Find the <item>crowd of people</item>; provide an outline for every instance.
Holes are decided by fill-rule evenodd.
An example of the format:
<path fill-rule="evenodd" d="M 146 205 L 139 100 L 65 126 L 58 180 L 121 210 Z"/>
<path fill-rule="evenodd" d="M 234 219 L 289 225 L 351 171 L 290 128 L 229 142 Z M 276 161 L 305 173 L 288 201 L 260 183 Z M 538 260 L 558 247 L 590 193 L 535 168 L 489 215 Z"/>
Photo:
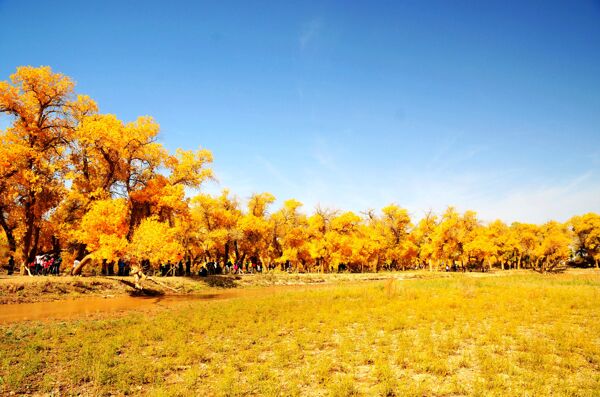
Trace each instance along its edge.
<path fill-rule="evenodd" d="M 173 263 L 170 261 L 159 265 L 157 274 L 164 277 L 175 276 L 186 276 L 197 275 L 202 277 L 206 277 L 210 275 L 231 274 L 239 275 L 244 274 L 254 274 L 276 269 L 278 265 L 270 264 L 266 266 L 259 260 L 237 261 L 233 262 L 230 260 L 226 261 L 216 261 L 212 260 L 200 261 L 193 261 L 189 259 Z M 151 268 L 148 261 L 142 261 L 142 269 L 146 272 L 151 272 Z M 292 268 L 289 262 L 280 265 L 282 271 L 291 271 Z"/>
<path fill-rule="evenodd" d="M 206 277 L 210 275 L 229 274 L 248 274 L 263 273 L 264 267 L 260 260 L 254 260 L 243 262 L 237 260 L 234 264 L 230 259 L 226 262 L 222 262 L 211 260 L 204 262 L 197 262 L 192 264 L 192 260 L 188 259 L 185 261 L 180 261 L 174 265 L 170 261 L 165 264 L 161 264 L 159 268 L 159 274 L 162 276 L 188 276 L 195 274 L 202 277 Z M 268 270 L 275 269 L 275 265 L 271 265 Z"/>
<path fill-rule="evenodd" d="M 60 254 L 52 253 L 43 254 L 37 255 L 33 261 L 29 263 L 28 268 L 30 275 L 54 275 L 56 276 L 60 274 L 60 267 L 62 263 L 62 259 Z"/>
<path fill-rule="evenodd" d="M 279 264 L 270 263 L 265 266 L 259 259 L 231 261 L 231 260 L 224 261 L 207 260 L 193 261 L 190 258 L 173 263 L 169 261 L 161 264 L 155 269 L 148 259 L 141 260 L 141 269 L 146 274 L 165 277 L 180 276 L 195 276 L 206 277 L 210 275 L 230 274 L 234 275 L 251 274 L 257 274 L 277 269 L 287 272 L 292 272 L 293 268 L 289 261 Z M 44 253 L 36 256 L 34 260 L 28 264 L 27 271 L 30 275 L 57 276 L 61 274 L 62 257 L 56 253 Z M 129 276 L 131 267 L 125 259 L 120 259 L 116 262 L 103 259 L 98 270 L 102 276 Z M 8 276 L 15 273 L 15 260 L 11 254 L 6 267 Z M 72 275 L 74 270 L 79 266 L 80 261 L 76 259 L 73 263 L 72 269 L 66 269 Z M 342 272 L 347 270 L 345 265 L 340 265 L 337 272 Z"/>

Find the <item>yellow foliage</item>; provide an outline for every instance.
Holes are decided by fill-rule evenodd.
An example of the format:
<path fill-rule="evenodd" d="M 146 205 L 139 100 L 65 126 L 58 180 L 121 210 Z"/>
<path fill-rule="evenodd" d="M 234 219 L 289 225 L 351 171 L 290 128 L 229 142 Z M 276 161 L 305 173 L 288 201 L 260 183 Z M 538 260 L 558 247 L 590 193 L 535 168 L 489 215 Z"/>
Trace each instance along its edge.
<path fill-rule="evenodd" d="M 598 267 L 600 263 L 600 215 L 593 213 L 588 213 L 581 216 L 574 216 L 569 222 L 575 238 L 574 243 L 574 250 L 586 259 L 594 263 Z"/>
<path fill-rule="evenodd" d="M 123 122 L 114 114 L 98 114 L 97 105 L 90 97 L 75 93 L 75 84 L 69 77 L 53 72 L 50 67 L 19 67 L 9 80 L 0 82 L 0 113 L 10 115 L 11 124 L 0 132 L 0 214 L 3 250 L 18 251 L 22 260 L 30 260 L 36 252 L 52 248 L 58 243 L 76 253 L 86 252 L 99 259 L 114 260 L 123 255 L 137 260 L 149 259 L 155 264 L 187 255 L 222 260 L 259 260 L 272 263 L 287 263 L 302 271 L 330 271 L 342 263 L 352 270 L 374 270 L 438 265 L 477 266 L 526 267 L 546 270 L 572 259 L 598 265 L 600 261 L 600 216 L 592 213 L 574 217 L 565 225 L 552 221 L 542 226 L 519 223 L 508 226 L 499 220 L 483 225 L 472 210 L 460 213 L 450 206 L 440 217 L 428 212 L 414 227 L 408 211 L 394 204 L 384 207 L 379 215 L 370 209 L 363 218 L 354 213 L 318 209 L 308 216 L 300 211 L 302 204 L 296 200 L 287 200 L 279 210 L 269 215 L 269 209 L 276 199 L 271 193 L 252 194 L 246 211 L 241 210 L 237 199 L 225 191 L 219 196 L 200 194 L 190 199 L 185 194 L 213 177 L 211 152 L 205 149 L 190 151 L 178 149 L 172 154 L 157 139 L 161 127 L 151 116 L 142 116 L 131 122 Z"/>
<path fill-rule="evenodd" d="M 132 240 L 128 248 L 128 256 L 139 263 L 144 259 L 148 259 L 153 266 L 157 267 L 162 263 L 169 261 L 174 263 L 183 258 L 184 249 L 177 237 L 177 232 L 175 228 L 171 228 L 167 223 L 161 222 L 155 217 L 151 217 L 143 220 L 134 232 Z"/>
<path fill-rule="evenodd" d="M 171 171 L 169 178 L 170 183 L 174 185 L 181 184 L 188 187 L 199 187 L 202 182 L 209 178 L 214 177 L 211 169 L 206 168 L 207 164 L 213 162 L 212 153 L 204 148 L 196 152 L 190 151 L 185 151 L 181 149 L 177 149 L 175 156 L 169 156 L 166 161 L 166 165 Z"/>
<path fill-rule="evenodd" d="M 127 221 L 128 217 L 127 202 L 123 199 L 107 199 L 97 201 L 92 204 L 89 210 L 83 217 L 79 227 L 75 235 L 76 240 L 86 245 L 88 250 L 95 259 L 106 259 L 110 261 L 116 260 L 121 256 L 125 254 L 127 249 L 127 241 L 126 237 L 128 226 Z"/>
<path fill-rule="evenodd" d="M 565 261 L 569 258 L 570 251 L 569 246 L 571 243 L 571 239 L 568 233 L 566 226 L 554 221 L 551 221 L 541 226 L 537 244 L 533 252 L 536 257 L 538 262 L 541 266 L 541 270 L 546 270 L 547 268 Z"/>

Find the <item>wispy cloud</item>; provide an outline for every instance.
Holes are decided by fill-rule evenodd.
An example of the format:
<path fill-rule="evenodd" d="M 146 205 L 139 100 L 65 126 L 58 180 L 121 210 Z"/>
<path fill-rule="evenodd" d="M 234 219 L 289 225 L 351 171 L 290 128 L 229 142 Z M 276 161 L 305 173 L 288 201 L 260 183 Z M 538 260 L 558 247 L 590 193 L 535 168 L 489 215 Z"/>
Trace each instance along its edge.
<path fill-rule="evenodd" d="M 330 172 L 338 172 L 338 167 L 336 164 L 332 150 L 332 146 L 327 142 L 325 138 L 321 136 L 317 136 L 315 140 L 313 149 L 312 154 L 314 158 L 319 166 Z"/>
<path fill-rule="evenodd" d="M 486 203 L 481 203 L 481 215 L 489 219 L 498 218 L 509 221 L 520 221 L 540 223 L 553 219 L 561 221 L 565 221 L 574 215 L 590 212 L 600 212 L 600 181 L 592 172 L 579 175 L 552 185 L 524 186 L 509 192 L 505 195 L 490 200 Z"/>
<path fill-rule="evenodd" d="M 282 167 L 278 167 L 270 161 L 263 156 L 257 155 L 256 159 L 260 165 L 261 164 L 269 175 L 271 177 L 277 180 L 278 183 L 291 191 L 297 191 L 298 187 L 297 183 L 287 176 L 281 171 Z"/>
<path fill-rule="evenodd" d="M 565 221 L 574 215 L 590 212 L 600 212 L 600 177 L 593 170 L 569 177 L 552 180 L 536 178 L 524 181 L 523 170 L 509 169 L 492 172 L 483 170 L 449 170 L 445 171 L 423 170 L 419 172 L 396 170 L 382 170 L 374 174 L 370 173 L 360 174 L 342 162 L 332 172 L 330 167 L 334 159 L 325 153 L 319 153 L 320 159 L 315 165 L 309 177 L 301 183 L 299 199 L 306 203 L 306 208 L 312 208 L 318 203 L 356 212 L 370 208 L 380 209 L 387 204 L 394 202 L 408 209 L 415 220 L 420 219 L 427 210 L 431 209 L 441 214 L 449 204 L 455 206 L 461 211 L 474 210 L 485 223 L 499 218 L 508 223 L 516 221 L 536 223 L 543 223 L 551 219 Z"/>
<path fill-rule="evenodd" d="M 323 23 L 321 18 L 317 17 L 310 20 L 303 25 L 299 37 L 299 45 L 302 50 L 306 49 L 309 45 L 312 42 L 318 37 L 322 29 Z"/>
<path fill-rule="evenodd" d="M 591 211 L 600 212 L 600 179 L 591 171 L 565 179 L 538 183 L 515 183 L 523 178 L 516 170 L 494 174 L 470 172 L 452 175 L 429 175 L 426 180 L 419 183 L 420 187 L 410 184 L 407 193 L 411 198 L 406 205 L 417 217 L 429 208 L 441 213 L 448 205 L 455 205 L 461 211 L 469 209 L 477 211 L 481 219 L 485 221 L 500 219 L 510 223 L 514 221 L 542 223 L 552 219 L 564 221 L 574 215 Z"/>
<path fill-rule="evenodd" d="M 503 169 L 478 167 L 474 158 L 485 156 L 491 148 L 473 145 L 461 148 L 451 142 L 439 149 L 435 160 L 429 161 L 425 156 L 423 162 L 388 161 L 385 166 L 374 167 L 370 158 L 351 155 L 346 144 L 322 134 L 316 134 L 300 150 L 305 153 L 308 161 L 297 163 L 303 158 L 297 157 L 284 164 L 263 155 L 257 155 L 247 159 L 246 167 L 224 170 L 216 169 L 222 183 L 218 188 L 228 186 L 244 200 L 255 191 L 269 191 L 277 197 L 276 209 L 285 199 L 294 198 L 304 203 L 304 211 L 311 212 L 317 205 L 337 209 L 358 212 L 372 208 L 378 210 L 391 203 L 396 203 L 408 209 L 416 221 L 429 209 L 441 214 L 449 204 L 461 211 L 475 210 L 483 221 L 503 220 L 508 223 L 515 221 L 541 223 L 551 219 L 564 221 L 575 215 L 591 211 L 600 213 L 600 171 L 591 164 L 587 170 L 565 176 L 545 176 L 526 168 L 507 164 Z M 209 190 L 217 190 L 214 184 Z"/>

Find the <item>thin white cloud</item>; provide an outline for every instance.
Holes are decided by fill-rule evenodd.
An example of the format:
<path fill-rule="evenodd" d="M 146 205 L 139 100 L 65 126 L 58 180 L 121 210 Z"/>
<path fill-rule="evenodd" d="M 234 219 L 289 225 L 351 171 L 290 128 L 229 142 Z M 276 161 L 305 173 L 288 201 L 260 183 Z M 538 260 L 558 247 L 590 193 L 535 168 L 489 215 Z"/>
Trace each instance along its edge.
<path fill-rule="evenodd" d="M 306 49 L 310 43 L 314 41 L 317 38 L 321 31 L 323 23 L 321 18 L 314 18 L 309 21 L 303 25 L 299 37 L 299 45 L 302 50 Z"/>
<path fill-rule="evenodd" d="M 397 169 L 390 168 L 370 169 L 363 162 L 368 160 L 347 157 L 343 144 L 332 145 L 324 135 L 316 135 L 304 149 L 312 160 L 297 168 L 284 167 L 263 156 L 255 156 L 245 168 L 226 173 L 217 166 L 215 170 L 222 183 L 218 190 L 214 185 L 208 190 L 217 191 L 222 187 L 227 187 L 244 199 L 254 192 L 269 191 L 277 197 L 276 208 L 287 199 L 294 198 L 304 203 L 305 212 L 311 212 L 317 206 L 360 212 L 372 208 L 378 210 L 391 203 L 396 203 L 408 209 L 416 222 L 429 208 L 440 215 L 450 204 L 462 212 L 469 209 L 477 212 L 483 221 L 503 220 L 508 223 L 515 221 L 541 223 L 551 219 L 564 221 L 575 215 L 591 211 L 600 213 L 600 171 L 592 165 L 589 171 L 570 176 L 549 178 L 518 168 L 490 169 L 480 169 L 474 166 L 473 158 L 484 155 L 488 148 L 475 146 L 453 151 L 451 143 L 444 148 L 439 159 L 431 163 L 425 159 L 422 164 L 412 163 Z"/>
<path fill-rule="evenodd" d="M 298 186 L 293 180 L 280 171 L 280 168 L 276 167 L 273 163 L 264 157 L 257 154 L 256 158 L 259 163 L 263 165 L 268 174 L 279 182 L 283 186 L 292 191 L 297 190 Z"/>
<path fill-rule="evenodd" d="M 565 221 L 574 215 L 600 211 L 600 180 L 591 172 L 569 178 L 552 182 L 554 183 L 522 185 L 511 187 L 515 179 L 510 173 L 493 175 L 479 174 L 469 174 L 455 175 L 449 179 L 444 175 L 431 178 L 419 189 L 412 186 L 411 199 L 407 206 L 416 216 L 430 208 L 439 214 L 449 205 L 454 205 L 460 210 L 475 210 L 483 221 L 502 220 L 509 223 L 515 221 L 537 223 L 543 223 L 551 219 Z"/>
<path fill-rule="evenodd" d="M 555 186 L 540 186 L 522 187 L 487 203 L 481 203 L 481 216 L 490 219 L 498 218 L 508 221 L 518 221 L 542 223 L 552 219 L 560 221 L 566 221 L 572 216 L 589 212 L 600 212 L 600 181 L 594 180 L 593 173 L 582 174 Z"/>
<path fill-rule="evenodd" d="M 312 155 L 316 161 L 319 166 L 330 172 L 338 172 L 338 167 L 335 160 L 331 148 L 333 147 L 321 136 L 317 136 L 313 148 Z"/>
<path fill-rule="evenodd" d="M 423 172 L 419 174 L 405 175 L 382 171 L 381 174 L 368 176 L 353 175 L 351 170 L 337 174 L 331 173 L 327 175 L 319 171 L 323 164 L 316 164 L 310 173 L 310 177 L 300 182 L 299 195 L 298 199 L 306 204 L 307 210 L 318 204 L 356 212 L 370 208 L 378 210 L 390 203 L 394 202 L 408 209 L 415 220 L 420 219 L 429 208 L 440 215 L 449 205 L 455 206 L 459 211 L 474 210 L 485 223 L 499 218 L 508 223 L 515 221 L 537 223 L 543 223 L 551 219 L 565 221 L 575 215 L 590 212 L 600 212 L 600 177 L 592 171 L 572 177 L 541 183 L 517 184 L 523 171 L 515 170 L 506 170 L 492 174 L 488 172 L 438 173 Z"/>

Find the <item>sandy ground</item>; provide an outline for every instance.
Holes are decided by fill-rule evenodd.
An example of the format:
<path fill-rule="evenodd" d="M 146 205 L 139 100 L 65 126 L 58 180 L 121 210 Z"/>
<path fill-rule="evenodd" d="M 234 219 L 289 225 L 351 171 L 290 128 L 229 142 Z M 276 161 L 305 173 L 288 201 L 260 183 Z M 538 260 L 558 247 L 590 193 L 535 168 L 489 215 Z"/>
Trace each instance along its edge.
<path fill-rule="evenodd" d="M 381 280 L 393 277 L 419 278 L 430 274 L 415 272 L 393 273 L 361 274 L 291 274 L 275 272 L 267 274 L 226 275 L 203 277 L 156 277 L 157 283 L 146 281 L 144 285 L 144 291 L 140 293 L 134 287 L 132 277 L 112 277 L 94 276 L 87 277 L 73 276 L 42 276 L 0 275 L 0 304 L 9 304 L 43 302 L 59 300 L 98 297 L 108 298 L 123 295 L 138 295 L 155 296 L 189 294 L 198 294 L 223 289 L 260 287 L 286 285 L 297 285 Z"/>
<path fill-rule="evenodd" d="M 439 272 L 430 272 L 426 270 L 401 272 L 321 274 L 317 273 L 303 274 L 276 272 L 261 274 L 211 276 L 207 277 L 156 277 L 160 284 L 146 281 L 142 294 L 133 287 L 133 277 L 74 276 L 28 276 L 0 274 L 0 305 L 5 304 L 44 302 L 69 299 L 68 300 L 94 297 L 109 298 L 117 296 L 157 296 L 191 294 L 200 294 L 223 289 L 297 285 L 328 284 L 385 280 L 390 278 L 401 279 L 411 279 L 451 277 L 453 273 Z M 466 273 L 470 277 L 492 277 L 531 272 L 531 270 L 518 270 L 502 271 L 497 270 L 492 272 L 480 273 Z M 568 269 L 567 272 L 573 274 L 593 274 L 600 273 L 599 269 Z"/>

